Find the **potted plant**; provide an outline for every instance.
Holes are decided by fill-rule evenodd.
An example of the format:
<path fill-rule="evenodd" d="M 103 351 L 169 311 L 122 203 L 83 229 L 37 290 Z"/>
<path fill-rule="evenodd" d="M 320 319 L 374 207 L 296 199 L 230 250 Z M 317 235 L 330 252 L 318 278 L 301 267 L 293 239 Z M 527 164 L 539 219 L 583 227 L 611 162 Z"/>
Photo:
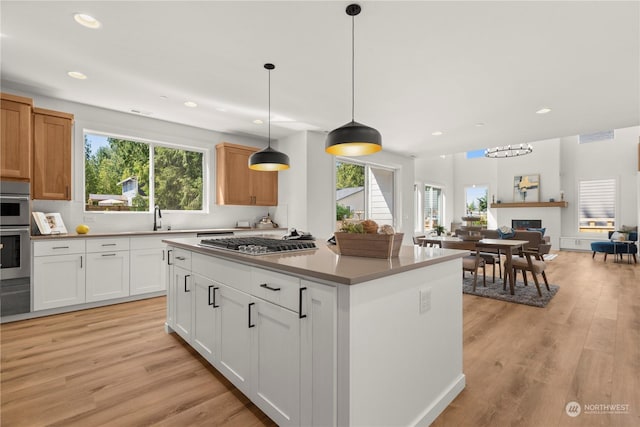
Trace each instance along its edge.
<path fill-rule="evenodd" d="M 441 236 L 442 234 L 446 232 L 446 228 L 442 225 L 436 225 L 434 228 L 434 229 L 436 232 L 437 236 Z"/>

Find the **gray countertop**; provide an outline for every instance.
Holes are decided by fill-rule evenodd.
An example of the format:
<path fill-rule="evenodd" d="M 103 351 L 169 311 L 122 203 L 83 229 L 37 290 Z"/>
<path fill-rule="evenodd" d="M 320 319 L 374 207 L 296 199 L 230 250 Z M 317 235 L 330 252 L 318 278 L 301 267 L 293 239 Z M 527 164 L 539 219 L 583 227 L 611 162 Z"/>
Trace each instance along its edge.
<path fill-rule="evenodd" d="M 346 256 L 339 255 L 335 246 L 316 240 L 317 250 L 253 256 L 225 250 L 199 246 L 199 239 L 189 238 L 168 238 L 162 241 L 175 247 L 192 251 L 201 254 L 213 256 L 277 271 L 349 285 L 357 284 L 407 271 L 426 267 L 466 256 L 468 251 L 434 248 L 426 248 L 415 246 L 402 246 L 398 257 L 386 259 Z"/>
<path fill-rule="evenodd" d="M 73 233 L 45 235 L 32 235 L 30 239 L 35 240 L 62 239 L 71 238 L 94 238 L 117 237 L 125 237 L 165 235 L 193 233 L 210 233 L 212 234 L 230 232 L 248 232 L 261 233 L 275 231 L 282 231 L 283 236 L 287 232 L 287 228 L 209 228 L 207 229 L 174 229 L 170 230 L 162 229 L 155 231 L 148 230 L 142 231 L 105 232 L 81 234 Z"/>

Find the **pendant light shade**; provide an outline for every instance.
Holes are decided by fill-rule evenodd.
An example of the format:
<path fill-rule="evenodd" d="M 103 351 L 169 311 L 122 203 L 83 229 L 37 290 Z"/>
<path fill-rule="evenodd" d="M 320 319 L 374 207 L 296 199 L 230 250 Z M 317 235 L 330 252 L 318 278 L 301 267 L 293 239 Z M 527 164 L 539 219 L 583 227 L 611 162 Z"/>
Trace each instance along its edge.
<path fill-rule="evenodd" d="M 352 4 L 346 7 L 346 14 L 352 17 L 352 117 L 351 122 L 333 130 L 327 135 L 325 150 L 328 154 L 346 156 L 359 156 L 371 154 L 382 150 L 381 133 L 373 128 L 357 122 L 354 119 L 355 92 L 354 65 L 355 52 L 354 29 L 354 17 L 360 13 L 361 7 L 356 4 Z"/>
<path fill-rule="evenodd" d="M 270 110 L 270 74 L 271 70 L 275 69 L 275 65 L 268 63 L 263 66 L 269 73 L 269 89 L 268 132 L 268 147 L 252 154 L 249 158 L 248 165 L 250 169 L 260 171 L 278 171 L 288 169 L 290 164 L 289 157 L 285 154 L 270 147 L 270 121 L 271 117 Z"/>

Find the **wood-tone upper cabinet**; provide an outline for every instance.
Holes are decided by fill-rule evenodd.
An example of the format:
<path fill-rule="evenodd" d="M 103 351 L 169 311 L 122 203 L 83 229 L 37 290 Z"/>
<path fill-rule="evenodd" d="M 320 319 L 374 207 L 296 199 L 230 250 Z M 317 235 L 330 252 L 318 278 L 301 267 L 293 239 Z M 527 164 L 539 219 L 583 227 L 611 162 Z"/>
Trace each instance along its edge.
<path fill-rule="evenodd" d="M 248 168 L 248 162 L 250 155 L 258 150 L 258 148 L 226 143 L 216 145 L 217 185 L 217 196 L 216 203 L 220 205 L 243 205 L 274 206 L 278 205 L 278 172 L 271 172 L 254 171 Z"/>
<path fill-rule="evenodd" d="M 31 142 L 32 138 L 31 127 L 32 99 L 3 93 L 0 95 L 1 101 L 0 142 L 0 177 L 5 179 L 29 181 L 31 177 Z"/>
<path fill-rule="evenodd" d="M 71 135 L 74 115 L 55 111 L 35 108 L 33 116 L 33 142 L 34 146 L 33 161 L 32 193 L 33 199 L 58 200 L 71 200 Z"/>

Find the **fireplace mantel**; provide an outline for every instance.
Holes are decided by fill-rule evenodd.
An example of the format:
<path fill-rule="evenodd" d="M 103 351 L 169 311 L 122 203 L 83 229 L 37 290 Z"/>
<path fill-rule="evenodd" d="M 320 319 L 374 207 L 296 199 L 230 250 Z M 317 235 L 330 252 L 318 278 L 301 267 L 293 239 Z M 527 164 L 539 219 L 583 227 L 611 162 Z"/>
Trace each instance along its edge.
<path fill-rule="evenodd" d="M 528 202 L 506 203 L 491 203 L 490 208 L 521 208 L 544 207 L 557 207 L 564 208 L 568 207 L 568 201 L 555 201 L 553 202 Z"/>

